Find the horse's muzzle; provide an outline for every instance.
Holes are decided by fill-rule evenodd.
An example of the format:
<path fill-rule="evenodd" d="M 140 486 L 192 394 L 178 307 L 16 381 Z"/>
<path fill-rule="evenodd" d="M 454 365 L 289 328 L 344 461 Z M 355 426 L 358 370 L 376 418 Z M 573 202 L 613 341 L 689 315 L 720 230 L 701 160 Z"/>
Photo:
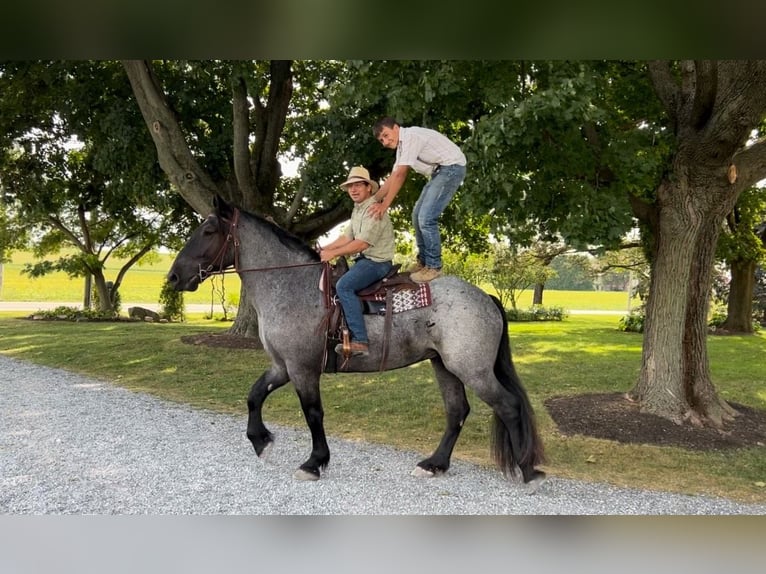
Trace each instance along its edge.
<path fill-rule="evenodd" d="M 167 276 L 167 282 L 175 291 L 188 291 L 192 292 L 197 290 L 202 280 L 200 274 L 191 275 L 186 281 L 182 280 L 178 273 L 175 270 L 171 270 Z"/>

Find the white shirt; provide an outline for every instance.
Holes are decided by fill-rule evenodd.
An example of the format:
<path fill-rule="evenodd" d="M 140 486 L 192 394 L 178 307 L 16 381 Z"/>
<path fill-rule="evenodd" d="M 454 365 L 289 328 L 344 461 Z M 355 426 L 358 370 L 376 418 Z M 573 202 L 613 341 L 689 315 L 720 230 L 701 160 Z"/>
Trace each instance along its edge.
<path fill-rule="evenodd" d="M 399 127 L 399 140 L 394 167 L 398 165 L 406 165 L 427 177 L 431 176 L 434 169 L 442 165 L 466 165 L 466 159 L 459 147 L 448 138 L 439 132 L 428 128 L 418 127 L 411 127 L 405 128 Z"/>

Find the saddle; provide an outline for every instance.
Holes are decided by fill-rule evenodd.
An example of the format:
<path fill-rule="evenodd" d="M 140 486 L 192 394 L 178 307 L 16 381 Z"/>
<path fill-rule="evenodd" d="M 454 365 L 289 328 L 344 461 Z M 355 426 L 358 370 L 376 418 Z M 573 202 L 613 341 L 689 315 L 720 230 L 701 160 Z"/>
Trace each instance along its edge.
<path fill-rule="evenodd" d="M 395 311 L 394 298 L 396 293 L 406 290 L 417 291 L 428 285 L 414 282 L 410 277 L 410 272 L 400 272 L 401 265 L 397 264 L 381 279 L 356 293 L 362 302 L 365 314 L 384 315 L 384 336 L 380 371 L 385 370 L 392 324 L 392 317 Z M 323 290 L 325 294 L 326 316 L 321 325 L 325 325 L 326 342 L 324 372 L 337 372 L 337 355 L 334 349 L 338 342 L 343 342 L 344 349 L 348 347 L 350 342 L 342 307 L 338 302 L 336 294 L 336 283 L 349 269 L 348 263 L 345 257 L 340 257 L 323 275 Z M 341 370 L 345 369 L 349 357 L 344 355 Z"/>

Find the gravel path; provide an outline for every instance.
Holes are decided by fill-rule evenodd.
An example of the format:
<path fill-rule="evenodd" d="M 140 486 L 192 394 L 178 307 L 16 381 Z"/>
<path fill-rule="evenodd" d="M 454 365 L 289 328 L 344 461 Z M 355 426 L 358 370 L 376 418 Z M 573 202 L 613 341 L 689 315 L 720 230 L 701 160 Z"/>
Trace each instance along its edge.
<path fill-rule="evenodd" d="M 409 476 L 420 456 L 386 447 L 330 438 L 331 464 L 319 482 L 298 482 L 291 475 L 308 454 L 311 445 L 308 430 L 269 426 L 277 439 L 267 462 L 258 460 L 245 436 L 246 415 L 234 416 L 193 409 L 62 370 L 43 367 L 0 356 L 0 514 L 98 514 L 207 515 L 211 514 L 288 515 L 376 515 L 679 514 L 766 514 L 766 505 L 745 505 L 722 499 L 633 490 L 551 477 L 536 495 L 526 495 L 523 485 L 505 481 L 498 472 L 455 460 L 447 475 L 430 480 Z"/>

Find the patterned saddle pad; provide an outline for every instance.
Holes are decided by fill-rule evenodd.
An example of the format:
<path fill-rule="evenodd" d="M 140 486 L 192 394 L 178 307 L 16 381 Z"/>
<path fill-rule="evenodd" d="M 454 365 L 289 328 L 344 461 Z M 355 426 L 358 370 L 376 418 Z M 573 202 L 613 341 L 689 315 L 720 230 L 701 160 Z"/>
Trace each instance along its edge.
<path fill-rule="evenodd" d="M 430 287 L 428 283 L 420 283 L 417 288 L 413 289 L 408 288 L 397 290 L 392 294 L 392 313 L 398 313 L 414 309 L 430 306 L 432 301 L 431 298 Z M 363 297 L 365 300 L 379 302 L 386 302 L 386 295 L 385 291 L 379 291 L 371 295 Z"/>

